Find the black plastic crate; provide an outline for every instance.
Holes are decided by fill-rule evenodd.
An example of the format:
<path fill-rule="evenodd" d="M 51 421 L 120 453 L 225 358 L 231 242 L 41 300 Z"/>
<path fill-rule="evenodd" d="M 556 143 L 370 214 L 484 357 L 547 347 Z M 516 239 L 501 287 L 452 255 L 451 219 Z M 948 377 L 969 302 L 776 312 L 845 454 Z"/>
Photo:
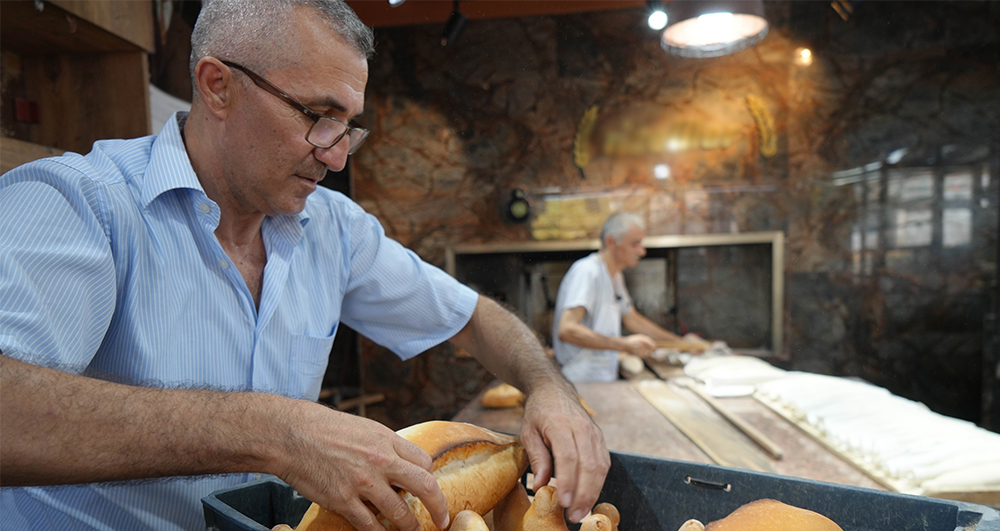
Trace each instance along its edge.
<path fill-rule="evenodd" d="M 611 451 L 611 467 L 599 501 L 611 502 L 619 509 L 622 519 L 619 527 L 623 531 L 676 531 L 684 521 L 693 518 L 705 523 L 722 518 L 742 505 L 761 498 L 772 498 L 791 505 L 815 511 L 830 518 L 846 531 L 1000 531 L 1000 511 L 969 503 L 908 495 L 714 466 Z M 202 500 L 208 529 L 223 531 L 269 531 L 275 524 L 284 523 L 295 526 L 311 503 L 280 480 L 270 478 L 215 492 Z"/>

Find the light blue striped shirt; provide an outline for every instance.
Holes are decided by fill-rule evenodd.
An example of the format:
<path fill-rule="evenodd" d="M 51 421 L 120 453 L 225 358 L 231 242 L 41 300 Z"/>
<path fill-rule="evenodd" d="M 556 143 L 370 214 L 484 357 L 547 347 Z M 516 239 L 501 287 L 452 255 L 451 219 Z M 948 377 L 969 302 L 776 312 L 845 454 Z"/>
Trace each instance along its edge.
<path fill-rule="evenodd" d="M 240 273 L 213 234 L 221 217 L 219 207 L 207 197 L 193 170 L 181 138 L 177 114 L 158 135 L 130 140 L 99 141 L 87 156 L 72 154 L 29 163 L 0 176 L 0 351 L 36 364 L 112 377 L 137 385 L 255 390 L 316 400 L 337 328 L 341 321 L 407 359 L 450 338 L 469 321 L 478 295 L 386 236 L 377 220 L 343 195 L 321 188 L 311 195 L 302 214 L 266 218 L 261 229 L 267 253 L 259 312 Z M 200 499 L 215 490 L 245 482 L 251 475 L 57 487 L 0 489 L 0 520 L 12 529 L 204 530 L 205 526 Z"/>

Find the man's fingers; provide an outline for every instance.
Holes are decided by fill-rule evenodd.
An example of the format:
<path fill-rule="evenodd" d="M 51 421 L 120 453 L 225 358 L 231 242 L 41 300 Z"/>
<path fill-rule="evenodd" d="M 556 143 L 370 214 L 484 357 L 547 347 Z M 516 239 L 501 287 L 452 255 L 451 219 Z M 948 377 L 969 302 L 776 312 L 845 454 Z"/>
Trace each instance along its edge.
<path fill-rule="evenodd" d="M 552 470 L 551 457 L 547 445 L 540 435 L 535 432 L 526 433 L 522 433 L 521 441 L 528 455 L 531 470 L 534 476 L 534 482 L 531 490 L 536 491 L 547 484 L 552 476 Z"/>
<path fill-rule="evenodd" d="M 546 434 L 551 444 L 553 459 L 554 457 L 555 474 L 558 479 L 557 486 L 558 497 L 560 505 L 567 508 L 573 505 L 574 495 L 577 490 L 578 472 L 578 458 L 576 444 L 573 433 L 569 430 L 565 431 L 559 430 L 558 432 Z M 580 519 L 573 520 L 571 514 L 571 521 L 576 524 Z"/>
<path fill-rule="evenodd" d="M 341 516 L 348 520 L 358 531 L 387 531 L 385 527 L 377 520 L 374 513 L 363 503 L 359 499 L 355 501 L 342 510 Z"/>
<path fill-rule="evenodd" d="M 578 452 L 578 478 L 573 503 L 568 512 L 572 521 L 577 522 L 582 519 L 596 502 L 604 483 L 610 464 L 610 457 L 604 442 L 603 435 L 599 429 L 593 428 L 587 430 L 589 434 L 585 433 L 575 438 Z"/>
<path fill-rule="evenodd" d="M 399 457 L 417 465 L 428 472 L 432 471 L 433 460 L 425 451 L 415 444 L 397 435 L 393 440 L 394 449 Z"/>
<path fill-rule="evenodd" d="M 392 484 L 407 491 L 421 500 L 431 516 L 434 523 L 439 529 L 446 529 L 449 523 L 449 513 L 447 501 L 435 477 L 430 473 L 422 469 L 412 468 L 411 470 L 402 474 L 388 477 Z"/>
<path fill-rule="evenodd" d="M 391 488 L 386 488 L 380 491 L 375 495 L 370 497 L 370 501 L 376 506 L 379 512 L 380 516 L 392 522 L 399 531 L 417 531 L 420 526 L 411 508 L 406 502 L 401 495 Z"/>

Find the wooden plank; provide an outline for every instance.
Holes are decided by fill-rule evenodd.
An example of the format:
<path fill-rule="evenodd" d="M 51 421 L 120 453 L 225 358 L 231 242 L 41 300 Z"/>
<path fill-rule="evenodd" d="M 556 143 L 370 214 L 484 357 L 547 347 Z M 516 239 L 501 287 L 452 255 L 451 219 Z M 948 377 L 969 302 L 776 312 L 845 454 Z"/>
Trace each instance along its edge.
<path fill-rule="evenodd" d="M 50 0 L 51 3 L 151 53 L 155 51 L 153 4 L 151 0 L 129 0 L 125 1 L 103 0 Z"/>
<path fill-rule="evenodd" d="M 782 459 L 784 455 L 783 450 L 769 438 L 737 415 L 730 411 L 712 396 L 705 392 L 701 385 L 697 384 L 692 378 L 687 377 L 676 379 L 677 383 L 688 388 L 710 405 L 713 409 L 739 429 L 751 439 L 759 445 L 775 459 Z"/>
<path fill-rule="evenodd" d="M 27 54 L 78 53 L 135 51 L 147 51 L 143 47 L 109 31 L 54 4 L 44 2 L 42 10 L 36 9 L 34 2 L 22 0 L 0 0 L 0 44 L 5 49 Z M 152 27 L 151 22 L 148 29 L 152 38 Z"/>
<path fill-rule="evenodd" d="M 641 380 L 631 382 L 638 392 L 715 462 L 720 465 L 761 472 L 775 472 L 773 465 L 743 434 L 739 433 L 704 404 L 687 400 L 683 397 L 667 382 L 656 380 Z"/>
<path fill-rule="evenodd" d="M 147 54 L 141 51 L 100 54 L 64 54 L 22 58 L 22 72 L 26 94 L 38 102 L 40 123 L 30 126 L 26 140 L 34 143 L 80 153 L 88 153 L 96 140 L 112 138 L 132 138 L 150 134 L 151 122 L 149 103 Z"/>
<path fill-rule="evenodd" d="M 660 340 L 656 341 L 657 348 L 668 348 L 686 352 L 702 352 L 711 347 L 711 343 L 707 341 L 695 339 L 679 339 L 675 340 Z"/>
<path fill-rule="evenodd" d="M 2 137 L 0 140 L 0 173 L 4 173 L 16 167 L 28 162 L 42 158 L 61 155 L 64 151 L 57 149 L 7 137 Z"/>
<path fill-rule="evenodd" d="M 647 367 L 649 367 L 660 379 L 667 380 L 677 377 L 685 376 L 683 367 L 671 364 L 667 361 L 659 361 L 651 358 L 648 358 L 644 360 Z"/>

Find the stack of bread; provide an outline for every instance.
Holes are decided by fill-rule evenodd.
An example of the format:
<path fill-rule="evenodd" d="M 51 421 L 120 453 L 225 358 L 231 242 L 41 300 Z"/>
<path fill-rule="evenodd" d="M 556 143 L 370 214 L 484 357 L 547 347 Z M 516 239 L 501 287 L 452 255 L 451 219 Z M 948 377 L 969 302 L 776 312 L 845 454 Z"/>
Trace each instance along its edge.
<path fill-rule="evenodd" d="M 448 502 L 450 522 L 455 522 L 460 512 L 469 510 L 479 515 L 487 514 L 511 492 L 528 465 L 527 456 L 523 446 L 515 437 L 501 434 L 470 424 L 440 421 L 432 421 L 411 426 L 397 432 L 400 436 L 417 445 L 433 458 L 432 472 Z M 355 529 L 347 520 L 338 514 L 313 503 L 294 530 L 299 531 L 350 531 Z M 424 531 L 438 531 L 428 511 L 420 500 L 405 490 L 399 493 L 410 507 Z M 378 514 L 380 522 L 391 530 L 395 528 L 388 519 Z M 454 523 L 450 527 L 455 530 Z"/>
<path fill-rule="evenodd" d="M 447 531 L 568 531 L 563 508 L 558 502 L 554 486 L 542 486 L 530 497 L 519 480 L 527 468 L 528 462 L 524 447 L 515 437 L 494 432 L 474 425 L 456 422 L 432 421 L 405 428 L 396 433 L 425 450 L 433 459 L 432 472 L 447 500 L 450 524 Z M 696 520 L 687 521 L 680 531 L 842 531 L 836 524 L 819 514 L 771 500 L 759 500 L 742 507 L 725 518 L 705 526 Z M 313 502 L 294 531 L 355 531 L 354 527 L 342 516 Z M 617 531 L 621 518 L 618 509 L 609 503 L 601 503 L 581 522 L 580 531 Z M 400 494 L 410 507 L 424 531 L 439 531 L 422 502 L 410 493 L 401 490 Z M 379 514 L 379 521 L 390 531 L 395 531 L 395 525 Z M 272 531 L 292 531 L 288 524 L 280 524 Z"/>

